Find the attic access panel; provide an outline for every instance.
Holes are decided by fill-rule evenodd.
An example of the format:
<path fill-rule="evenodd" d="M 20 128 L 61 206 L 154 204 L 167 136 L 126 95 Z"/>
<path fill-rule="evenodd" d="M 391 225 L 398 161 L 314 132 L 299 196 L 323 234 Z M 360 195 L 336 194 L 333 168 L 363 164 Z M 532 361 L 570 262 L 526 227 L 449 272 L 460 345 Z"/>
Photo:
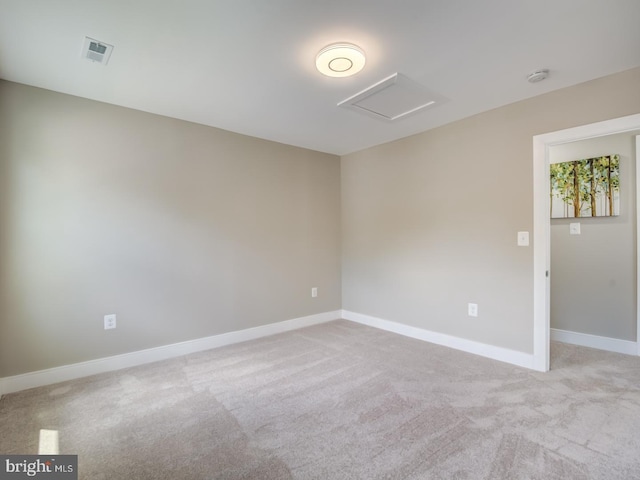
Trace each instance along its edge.
<path fill-rule="evenodd" d="M 421 84 L 400 73 L 395 73 L 366 89 L 338 103 L 338 106 L 352 109 L 372 116 L 390 121 L 394 121 L 413 113 L 443 103 L 446 98 L 430 90 Z"/>

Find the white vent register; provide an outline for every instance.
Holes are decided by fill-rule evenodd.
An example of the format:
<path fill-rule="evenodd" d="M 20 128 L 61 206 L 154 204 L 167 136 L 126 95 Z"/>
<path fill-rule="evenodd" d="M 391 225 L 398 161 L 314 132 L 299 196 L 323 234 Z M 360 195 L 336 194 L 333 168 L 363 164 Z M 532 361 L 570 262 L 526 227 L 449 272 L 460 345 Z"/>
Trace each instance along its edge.
<path fill-rule="evenodd" d="M 105 65 L 107 64 L 111 55 L 114 46 L 89 37 L 85 37 L 82 52 L 82 57 L 93 62 Z"/>

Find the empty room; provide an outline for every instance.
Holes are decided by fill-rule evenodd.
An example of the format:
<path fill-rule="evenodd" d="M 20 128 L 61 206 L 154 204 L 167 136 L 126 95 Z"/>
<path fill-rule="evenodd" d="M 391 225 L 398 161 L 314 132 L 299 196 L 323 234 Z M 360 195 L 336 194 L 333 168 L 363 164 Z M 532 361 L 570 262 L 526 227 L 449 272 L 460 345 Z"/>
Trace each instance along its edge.
<path fill-rule="evenodd" d="M 640 118 L 640 2 L 634 0 L 451 1 L 165 0 L 0 0 L 0 478 L 128 479 L 640 479 L 640 373 L 638 313 L 638 249 Z"/>

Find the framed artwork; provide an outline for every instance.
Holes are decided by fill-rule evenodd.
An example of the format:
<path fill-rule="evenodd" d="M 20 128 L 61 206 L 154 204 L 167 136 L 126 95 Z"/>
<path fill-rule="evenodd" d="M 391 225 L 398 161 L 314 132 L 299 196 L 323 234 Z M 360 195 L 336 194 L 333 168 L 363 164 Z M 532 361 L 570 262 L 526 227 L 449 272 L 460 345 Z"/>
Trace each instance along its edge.
<path fill-rule="evenodd" d="M 552 164 L 550 166 L 550 212 L 551 218 L 572 218 L 585 217 L 616 216 L 620 214 L 619 181 L 620 168 L 619 163 L 619 155 L 608 155 L 605 156 Z"/>

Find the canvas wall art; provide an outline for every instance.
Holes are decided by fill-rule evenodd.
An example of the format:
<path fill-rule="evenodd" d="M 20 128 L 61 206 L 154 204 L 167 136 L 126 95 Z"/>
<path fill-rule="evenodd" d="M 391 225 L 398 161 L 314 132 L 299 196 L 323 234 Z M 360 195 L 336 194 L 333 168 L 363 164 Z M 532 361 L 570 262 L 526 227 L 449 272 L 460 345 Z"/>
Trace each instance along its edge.
<path fill-rule="evenodd" d="M 550 164 L 550 172 L 551 218 L 566 218 L 612 216 L 619 215 L 620 204 L 619 193 L 619 155 L 608 155 L 604 156 L 561 163 Z"/>

